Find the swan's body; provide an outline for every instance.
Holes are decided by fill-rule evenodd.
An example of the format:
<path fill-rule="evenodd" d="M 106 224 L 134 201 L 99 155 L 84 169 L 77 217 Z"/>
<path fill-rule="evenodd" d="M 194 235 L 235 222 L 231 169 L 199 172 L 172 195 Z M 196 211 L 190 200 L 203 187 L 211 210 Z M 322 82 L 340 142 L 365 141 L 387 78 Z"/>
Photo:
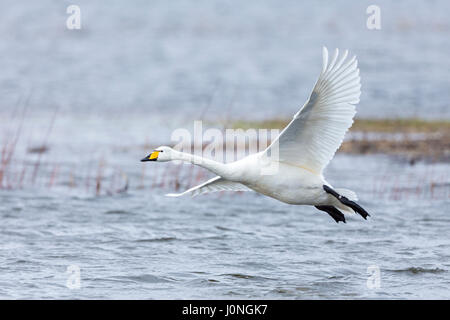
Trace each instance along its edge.
<path fill-rule="evenodd" d="M 369 214 L 354 202 L 357 198 L 354 192 L 344 189 L 332 189 L 331 185 L 324 179 L 322 172 L 341 144 L 346 132 L 353 122 L 353 117 L 356 112 L 354 105 L 359 102 L 360 90 L 360 80 L 356 57 L 347 60 L 347 51 L 339 58 L 338 49 L 328 64 L 328 51 L 323 48 L 323 69 L 310 97 L 290 123 L 267 149 L 234 162 L 226 164 L 189 154 L 176 151 L 168 147 L 160 147 L 141 161 L 159 161 L 182 160 L 199 165 L 218 175 L 202 184 L 179 194 L 169 194 L 169 196 L 196 195 L 217 191 L 255 191 L 283 202 L 296 205 L 311 205 L 331 215 L 336 222 L 345 220 L 344 215 L 339 211 L 356 212 L 366 218 Z M 275 163 L 277 170 L 267 175 Z M 272 159 L 269 154 L 278 154 L 278 158 Z"/>

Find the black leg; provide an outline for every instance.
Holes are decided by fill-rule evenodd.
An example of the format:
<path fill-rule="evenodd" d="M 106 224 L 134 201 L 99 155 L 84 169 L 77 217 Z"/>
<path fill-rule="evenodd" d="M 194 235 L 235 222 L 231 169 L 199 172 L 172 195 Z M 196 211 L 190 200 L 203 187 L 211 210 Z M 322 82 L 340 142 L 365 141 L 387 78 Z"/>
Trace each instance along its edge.
<path fill-rule="evenodd" d="M 319 210 L 327 212 L 336 222 L 337 223 L 340 221 L 346 223 L 344 214 L 343 214 L 336 208 L 332 206 L 326 206 L 322 205 L 320 206 L 314 206 Z"/>
<path fill-rule="evenodd" d="M 329 187 L 325 185 L 323 185 L 323 189 L 328 193 L 332 195 L 338 199 L 341 203 L 351 208 L 365 219 L 367 219 L 367 216 L 370 216 L 369 213 L 355 202 L 350 200 L 347 198 L 338 194 L 336 191 Z"/>

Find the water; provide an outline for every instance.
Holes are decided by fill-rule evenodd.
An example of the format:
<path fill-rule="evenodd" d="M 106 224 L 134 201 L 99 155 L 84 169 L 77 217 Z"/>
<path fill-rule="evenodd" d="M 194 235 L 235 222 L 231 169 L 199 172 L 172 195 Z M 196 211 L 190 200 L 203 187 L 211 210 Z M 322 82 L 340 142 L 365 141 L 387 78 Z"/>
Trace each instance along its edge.
<path fill-rule="evenodd" d="M 180 127 L 192 128 L 193 121 L 203 118 L 211 125 L 226 123 L 226 119 L 265 119 L 291 116 L 305 100 L 321 67 L 321 46 L 349 48 L 359 56 L 363 88 L 358 118 L 393 117 L 449 118 L 449 23 L 445 14 L 449 6 L 447 1 L 377 1 L 382 10 L 382 31 L 370 31 L 365 28 L 367 2 L 356 3 L 327 1 L 306 3 L 269 1 L 246 2 L 197 1 L 195 6 L 186 1 L 137 1 L 133 3 L 77 1 L 82 11 L 82 31 L 65 30 L 66 8 L 72 2 L 58 1 L 21 2 L 5 0 L 0 3 L 0 147 L 10 146 L 14 137 L 19 138 L 0 192 L 0 298 L 60 298 L 64 299 L 123 298 L 275 298 L 396 298 L 401 299 L 450 298 L 449 167 L 446 163 L 419 162 L 412 166 L 403 159 L 384 156 L 336 156 L 327 170 L 327 179 L 334 185 L 355 190 L 372 217 L 366 221 L 359 217 L 349 217 L 347 224 L 336 224 L 328 215 L 313 208 L 287 205 L 254 193 L 209 195 L 197 198 L 167 199 L 163 194 L 177 189 L 173 178 L 180 171 L 172 164 L 138 163 L 154 144 L 169 144 L 172 131 Z M 184 167 L 179 176 L 181 189 L 209 178 L 207 174 Z M 80 267 L 81 289 L 68 289 L 68 266 Z M 380 268 L 380 288 L 368 288 L 371 267 Z M 30 153 L 28 149 L 46 145 L 49 151 L 41 155 Z"/>
<path fill-rule="evenodd" d="M 253 1 L 237 2 L 201 0 L 193 4 L 189 1 L 155 1 L 137 0 L 130 4 L 120 1 L 77 1 L 82 13 L 82 29 L 78 31 L 66 30 L 66 7 L 73 2 L 48 0 L 21 2 L 5 0 L 0 3 L 0 55 L 0 80 L 1 110 L 9 110 L 16 105 L 18 97 L 32 93 L 29 104 L 36 114 L 59 107 L 63 114 L 103 118 L 106 110 L 110 117 L 125 114 L 139 117 L 145 114 L 150 123 L 161 123 L 161 117 L 169 118 L 172 127 L 203 116 L 216 121 L 227 116 L 258 118 L 278 116 L 290 117 L 305 101 L 320 71 L 322 46 L 348 48 L 359 57 L 363 89 L 358 117 L 419 117 L 434 118 L 449 117 L 449 77 L 450 27 L 446 13 L 450 7 L 448 1 L 377 1 L 381 9 L 382 29 L 374 32 L 366 28 L 366 8 L 372 2 L 318 1 L 300 4 L 296 1 Z"/>
<path fill-rule="evenodd" d="M 128 298 L 146 299 L 177 298 L 277 298 L 389 298 L 410 299 L 449 298 L 450 275 L 449 203 L 449 188 L 448 165 L 443 164 L 406 166 L 403 162 L 386 157 L 337 156 L 326 174 L 332 183 L 350 188 L 358 192 L 362 205 L 373 215 L 366 222 L 360 216 L 349 217 L 346 224 L 336 224 L 328 215 L 313 208 L 287 205 L 254 193 L 234 194 L 215 194 L 194 198 L 167 198 L 163 196 L 164 190 L 132 187 L 126 194 L 102 197 L 69 195 L 65 189 L 48 191 L 34 190 L 16 192 L 1 191 L 0 264 L 0 296 L 4 298 Z M 71 264 L 80 267 L 81 289 L 66 288 L 68 276 L 66 270 Z M 380 288 L 367 288 L 368 268 L 374 266 L 380 270 Z M 432 191 L 427 180 L 434 180 L 436 186 Z"/>

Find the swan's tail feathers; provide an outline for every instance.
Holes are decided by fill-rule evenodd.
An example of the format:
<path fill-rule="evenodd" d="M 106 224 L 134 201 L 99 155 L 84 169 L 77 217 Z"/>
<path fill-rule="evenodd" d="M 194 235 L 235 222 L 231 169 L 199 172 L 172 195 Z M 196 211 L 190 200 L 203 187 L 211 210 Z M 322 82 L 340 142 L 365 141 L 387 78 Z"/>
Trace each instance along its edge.
<path fill-rule="evenodd" d="M 358 199 L 357 194 L 353 191 L 347 189 L 339 188 L 335 188 L 334 190 L 340 195 L 347 198 L 348 199 L 352 201 L 358 201 Z"/>
<path fill-rule="evenodd" d="M 330 187 L 326 185 L 323 185 L 323 189 L 328 193 L 335 197 L 341 204 L 351 209 L 355 212 L 359 214 L 365 219 L 370 215 L 367 211 L 355 202 L 357 198 L 356 194 L 352 191 L 345 189 L 338 189 L 334 190 Z"/>
<path fill-rule="evenodd" d="M 340 223 L 338 222 L 341 221 L 344 223 L 346 223 L 345 217 L 343 213 L 341 212 L 336 208 L 332 206 L 322 205 L 318 206 L 315 206 L 317 209 L 328 213 L 336 222 L 336 223 Z"/>

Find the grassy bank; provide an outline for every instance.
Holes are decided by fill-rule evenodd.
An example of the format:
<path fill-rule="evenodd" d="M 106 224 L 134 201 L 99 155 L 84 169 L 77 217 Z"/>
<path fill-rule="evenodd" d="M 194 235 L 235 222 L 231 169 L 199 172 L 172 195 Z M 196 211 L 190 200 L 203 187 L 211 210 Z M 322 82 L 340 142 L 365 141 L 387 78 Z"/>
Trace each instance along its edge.
<path fill-rule="evenodd" d="M 413 164 L 416 160 L 424 159 L 434 161 L 446 161 L 450 160 L 450 121 L 431 121 L 412 118 L 414 119 L 356 119 L 350 131 L 352 133 L 339 150 L 339 152 L 358 154 L 382 153 L 387 154 L 392 154 L 404 156 Z M 255 121 L 244 121 L 240 120 L 232 123 L 232 128 L 241 128 L 245 129 L 254 128 L 282 129 L 289 123 L 290 119 L 271 119 L 273 120 Z"/>
<path fill-rule="evenodd" d="M 413 119 L 355 119 L 352 127 L 350 131 L 376 132 L 397 133 L 407 132 L 412 133 L 417 133 L 450 132 L 450 121 L 430 121 L 412 118 Z M 285 127 L 289 123 L 290 119 L 270 119 L 272 120 L 254 121 L 245 121 L 239 120 L 232 123 L 232 128 L 244 128 L 242 129 L 255 128 L 280 129 Z"/>

